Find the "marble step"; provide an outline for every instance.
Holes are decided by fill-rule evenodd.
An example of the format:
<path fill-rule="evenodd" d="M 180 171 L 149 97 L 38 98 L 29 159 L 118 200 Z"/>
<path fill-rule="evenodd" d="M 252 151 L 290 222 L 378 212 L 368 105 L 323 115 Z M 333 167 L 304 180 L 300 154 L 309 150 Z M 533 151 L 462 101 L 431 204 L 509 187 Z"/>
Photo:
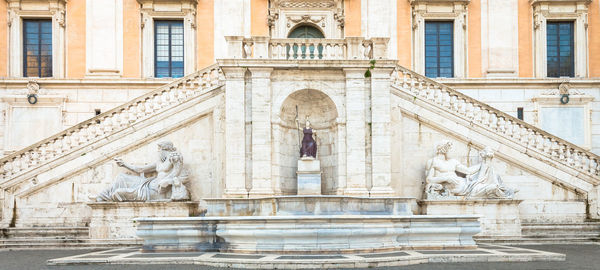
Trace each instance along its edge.
<path fill-rule="evenodd" d="M 549 223 L 539 224 L 522 224 L 522 233 L 523 237 L 544 238 L 589 238 L 600 237 L 600 222 L 583 222 L 585 223 L 562 224 L 553 224 Z"/>
<path fill-rule="evenodd" d="M 1 232 L 2 238 L 49 238 L 53 239 L 76 238 L 88 238 L 89 234 L 89 227 L 28 227 L 26 228 L 7 228 L 1 229 L 2 233 Z"/>
<path fill-rule="evenodd" d="M 36 249 L 49 248 L 103 248 L 126 247 L 134 247 L 141 246 L 141 240 L 131 239 L 120 240 L 80 239 L 59 239 L 37 238 L 11 238 L 9 239 L 0 239 L 0 249 Z"/>

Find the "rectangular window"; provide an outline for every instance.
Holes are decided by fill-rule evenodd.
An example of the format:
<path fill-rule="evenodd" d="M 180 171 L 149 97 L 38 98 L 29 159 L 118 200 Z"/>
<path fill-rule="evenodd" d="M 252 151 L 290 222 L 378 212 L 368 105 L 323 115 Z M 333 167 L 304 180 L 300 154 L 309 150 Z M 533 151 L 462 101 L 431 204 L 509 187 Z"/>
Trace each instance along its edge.
<path fill-rule="evenodd" d="M 23 20 L 23 73 L 24 77 L 52 77 L 52 24 L 51 20 Z"/>
<path fill-rule="evenodd" d="M 184 73 L 184 44 L 183 21 L 155 21 L 155 77 L 171 77 L 173 78 L 182 77 Z"/>
<path fill-rule="evenodd" d="M 453 66 L 454 62 L 453 57 L 453 22 L 431 21 L 425 21 L 425 75 L 429 77 L 453 77 L 454 73 Z"/>
<path fill-rule="evenodd" d="M 574 77 L 574 27 L 573 22 L 547 22 L 547 77 L 560 77 L 565 76 L 570 77 Z"/>

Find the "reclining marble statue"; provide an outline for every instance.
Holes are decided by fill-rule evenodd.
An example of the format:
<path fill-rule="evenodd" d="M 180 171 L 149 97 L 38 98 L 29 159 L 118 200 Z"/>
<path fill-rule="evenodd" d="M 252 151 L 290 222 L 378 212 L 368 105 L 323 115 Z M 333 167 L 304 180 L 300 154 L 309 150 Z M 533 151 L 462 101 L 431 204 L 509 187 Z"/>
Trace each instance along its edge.
<path fill-rule="evenodd" d="M 495 173 L 492 163 L 494 153 L 492 149 L 487 147 L 480 151 L 481 163 L 474 166 L 468 167 L 462 164 L 457 160 L 448 158 L 448 153 L 452 146 L 452 143 L 448 141 L 442 141 L 435 146 L 436 156 L 426 162 L 426 186 L 425 193 L 428 199 L 450 198 L 455 197 L 493 199 L 512 199 L 517 190 L 506 187 L 503 183 L 499 175 Z M 458 173 L 465 175 L 465 177 L 459 176 Z"/>
<path fill-rule="evenodd" d="M 183 159 L 181 154 L 173 145 L 170 141 L 158 142 L 158 160 L 154 163 L 146 165 L 140 166 L 129 164 L 120 159 L 115 159 L 118 166 L 125 168 L 140 175 L 134 175 L 123 173 L 119 174 L 112 185 L 100 193 L 96 196 L 96 201 L 130 202 L 133 201 L 174 201 L 189 200 L 189 193 L 184 184 L 188 177 L 188 173 L 183 167 Z M 157 176 L 146 178 L 144 174 L 155 173 Z"/>

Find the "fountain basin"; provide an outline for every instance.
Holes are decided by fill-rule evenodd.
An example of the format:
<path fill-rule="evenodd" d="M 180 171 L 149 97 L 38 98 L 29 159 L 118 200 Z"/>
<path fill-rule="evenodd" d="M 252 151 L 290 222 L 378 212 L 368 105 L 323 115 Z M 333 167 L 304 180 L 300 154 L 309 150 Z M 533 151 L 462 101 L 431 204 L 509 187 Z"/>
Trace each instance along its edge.
<path fill-rule="evenodd" d="M 424 216 L 420 215 L 332 215 L 306 216 L 238 216 L 216 217 L 158 218 L 139 218 L 134 220 L 138 224 L 137 235 L 144 239 L 143 250 L 148 252 L 157 251 L 212 251 L 242 253 L 298 253 L 302 254 L 321 253 L 344 253 L 369 252 L 402 249 L 422 249 L 475 248 L 474 235 L 480 232 L 479 216 L 465 215 Z"/>

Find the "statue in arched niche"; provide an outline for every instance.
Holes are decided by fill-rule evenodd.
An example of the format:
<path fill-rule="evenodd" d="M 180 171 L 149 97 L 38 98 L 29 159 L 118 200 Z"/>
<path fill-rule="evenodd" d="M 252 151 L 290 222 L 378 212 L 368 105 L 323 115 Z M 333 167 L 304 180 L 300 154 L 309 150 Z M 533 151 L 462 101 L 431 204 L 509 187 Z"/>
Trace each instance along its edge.
<path fill-rule="evenodd" d="M 188 177 L 188 173 L 183 167 L 183 159 L 181 154 L 173 145 L 170 141 L 165 141 L 158 144 L 158 160 L 154 163 L 148 165 L 138 166 L 127 163 L 120 159 L 115 160 L 118 166 L 126 168 L 140 175 L 134 175 L 122 173 L 117 176 L 113 184 L 100 193 L 96 196 L 96 201 L 114 201 L 118 202 L 131 201 L 172 201 L 189 200 L 189 193 L 184 184 L 185 181 Z M 145 178 L 146 173 L 156 173 L 156 176 Z"/>
<path fill-rule="evenodd" d="M 303 134 L 303 138 L 301 142 L 300 155 L 301 158 L 308 157 L 316 158 L 317 152 L 317 146 L 316 142 L 313 137 L 313 134 L 317 135 L 316 134 L 316 133 L 312 128 L 310 125 L 310 120 L 309 122 L 308 116 L 306 116 L 305 125 L 302 129 Z"/>

